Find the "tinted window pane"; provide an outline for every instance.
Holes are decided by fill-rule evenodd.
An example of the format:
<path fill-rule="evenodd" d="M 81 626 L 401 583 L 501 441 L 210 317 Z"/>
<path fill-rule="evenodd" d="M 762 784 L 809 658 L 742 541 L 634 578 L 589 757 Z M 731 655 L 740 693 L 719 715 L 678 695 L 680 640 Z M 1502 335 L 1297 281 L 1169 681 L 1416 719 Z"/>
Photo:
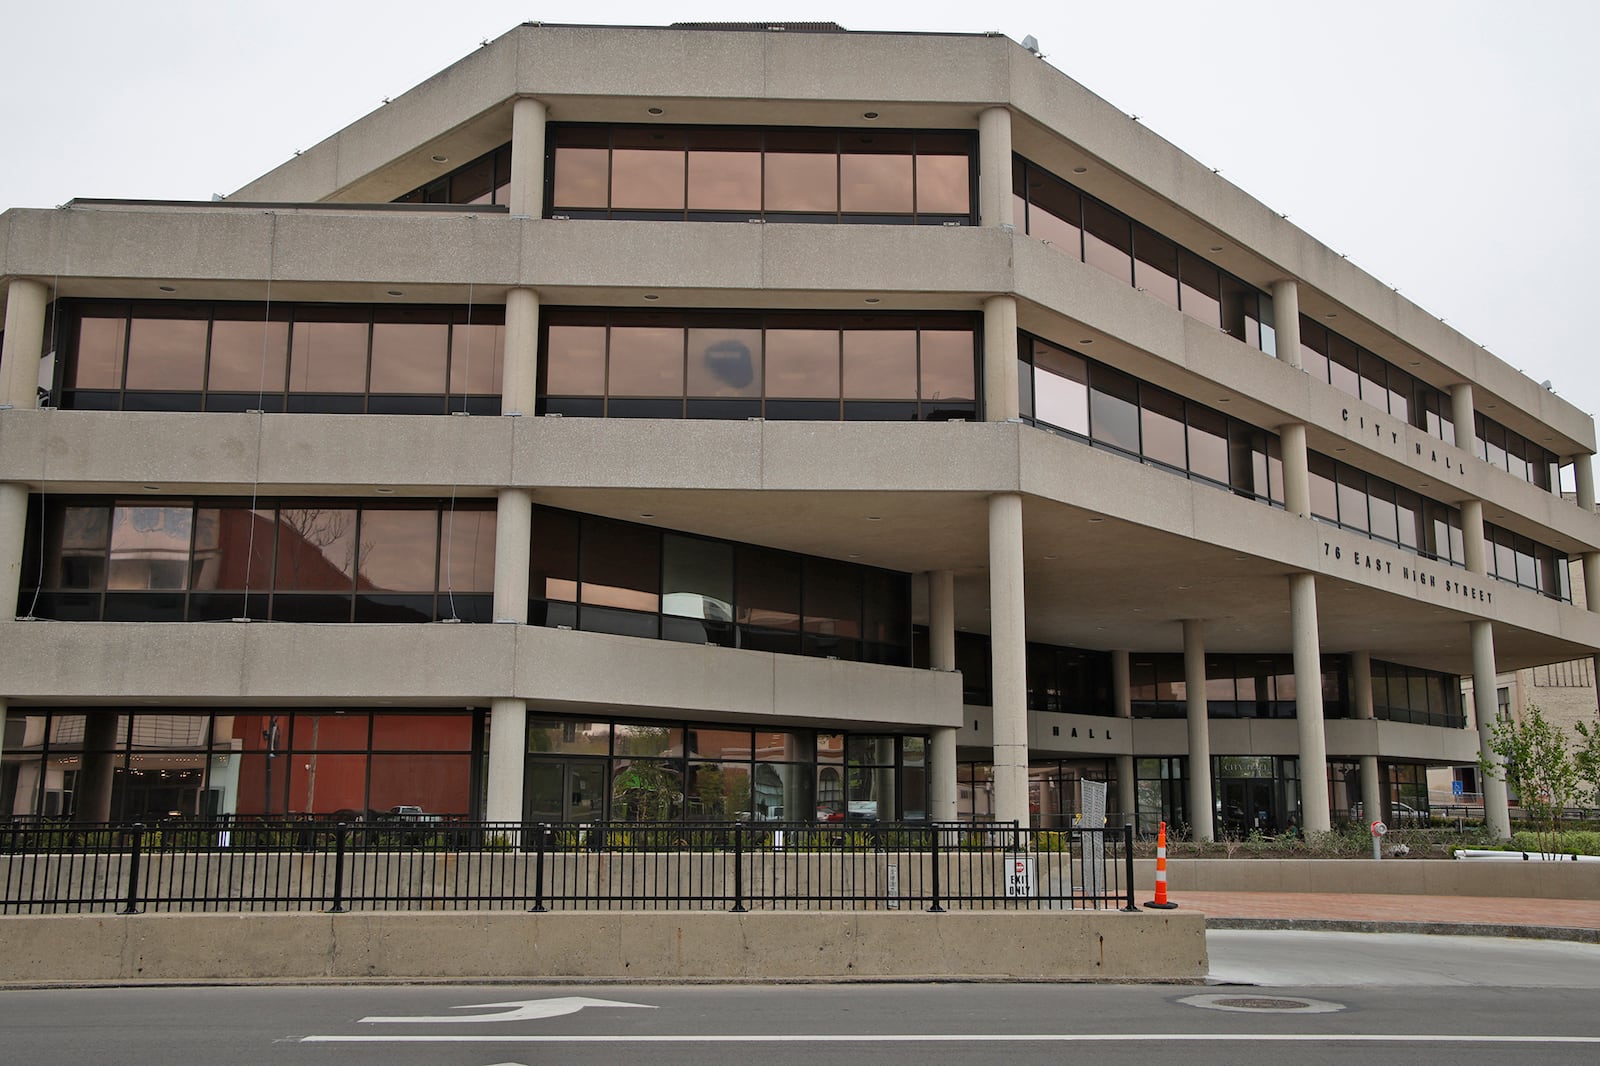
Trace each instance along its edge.
<path fill-rule="evenodd" d="M 840 396 L 840 339 L 838 330 L 774 329 L 766 332 L 766 361 L 767 395 L 777 397 L 812 398 L 836 398 Z"/>
<path fill-rule="evenodd" d="M 1257 296 L 1257 291 L 1225 273 L 1220 273 L 1221 289 L 1221 327 L 1230 335 L 1255 347 L 1260 347 Z"/>
<path fill-rule="evenodd" d="M 1304 316 L 1300 317 L 1302 367 L 1314 378 L 1325 383 L 1330 380 L 1329 362 L 1327 354 L 1328 336 L 1325 328 Z"/>
<path fill-rule="evenodd" d="M 351 589 L 356 560 L 356 512 L 352 509 L 303 507 L 281 509 L 278 521 L 276 569 L 274 587 L 283 590 L 314 590 L 347 591 Z"/>
<path fill-rule="evenodd" d="M 1185 249 L 1180 255 L 1181 287 L 1181 308 L 1184 313 L 1207 325 L 1222 328 L 1221 292 L 1221 275 L 1216 267 Z"/>
<path fill-rule="evenodd" d="M 555 162 L 553 203 L 555 208 L 606 208 L 609 183 L 608 151 L 603 148 L 564 148 L 557 149 Z"/>
<path fill-rule="evenodd" d="M 530 563 L 530 597 L 537 599 L 547 599 L 571 602 L 576 601 L 578 592 L 579 517 L 569 512 L 535 508 L 533 518 L 532 545 Z"/>
<path fill-rule="evenodd" d="M 1035 415 L 1038 420 L 1084 436 L 1089 434 L 1088 383 L 1087 363 L 1080 357 L 1037 342 L 1034 347 L 1034 377 Z"/>
<path fill-rule="evenodd" d="M 788 630 L 798 629 L 800 610 L 800 565 L 797 557 L 763 549 L 739 546 L 735 548 L 737 621 L 742 625 Z"/>
<path fill-rule="evenodd" d="M 1370 520 L 1370 532 L 1374 537 L 1390 541 L 1398 541 L 1399 533 L 1397 511 L 1394 502 L 1395 486 L 1375 477 L 1370 479 L 1367 489 Z"/>
<path fill-rule="evenodd" d="M 602 326 L 571 326 L 551 325 L 548 330 L 546 378 L 548 395 L 603 395 L 605 390 L 606 327 Z"/>
<path fill-rule="evenodd" d="M 659 610 L 660 554 L 660 535 L 653 530 L 603 519 L 583 518 L 582 523 L 582 547 L 580 561 L 580 600 L 586 604 L 652 612 Z"/>
<path fill-rule="evenodd" d="M 127 388 L 155 390 L 200 390 L 203 385 L 205 352 L 208 322 L 204 321 L 165 319 L 135 318 L 131 324 L 128 346 L 127 369 Z"/>
<path fill-rule="evenodd" d="M 1308 458 L 1310 497 L 1313 516 L 1332 522 L 1338 523 L 1338 496 L 1334 478 L 1335 470 L 1333 461 L 1323 456 L 1311 454 Z"/>
<path fill-rule="evenodd" d="M 1360 396 L 1366 402 L 1382 410 L 1388 410 L 1387 363 L 1372 353 L 1362 350 L 1358 353 L 1358 363 L 1360 378 Z"/>
<path fill-rule="evenodd" d="M 760 153 L 755 151 L 690 151 L 688 158 L 688 207 L 692 210 L 748 211 L 757 212 L 761 209 L 761 184 L 762 162 Z"/>
<path fill-rule="evenodd" d="M 329 393 L 359 393 L 366 391 L 366 365 L 368 326 L 363 322 L 331 322 L 297 321 L 293 329 L 290 380 L 290 392 Z"/>
<path fill-rule="evenodd" d="M 1134 283 L 1138 288 L 1175 308 L 1179 306 L 1178 289 L 1178 248 L 1174 243 L 1144 226 L 1135 224 L 1134 231 L 1135 250 Z"/>
<path fill-rule="evenodd" d="M 1030 166 L 1027 171 L 1028 195 L 1030 202 L 1027 219 L 1027 232 L 1075 258 L 1081 257 L 1082 251 L 1080 194 L 1077 190 Z"/>
<path fill-rule="evenodd" d="M 47 587 L 69 589 L 102 588 L 105 581 L 105 560 L 109 537 L 109 510 L 105 507 L 67 507 L 61 510 L 59 550 L 52 550 L 46 577 Z"/>
<path fill-rule="evenodd" d="M 439 566 L 438 587 L 442 590 L 469 592 L 492 592 L 494 585 L 493 579 L 496 532 L 496 516 L 493 510 L 470 510 L 443 513 L 439 549 Z"/>
<path fill-rule="evenodd" d="M 1117 212 L 1085 196 L 1083 205 L 1084 219 L 1084 261 L 1127 283 L 1131 283 L 1131 232 L 1129 219 Z"/>
<path fill-rule="evenodd" d="M 120 316 L 115 318 L 85 318 L 80 322 L 75 367 L 72 383 L 74 387 L 90 389 L 121 389 L 125 336 L 127 325 L 125 318 Z"/>
<path fill-rule="evenodd" d="M 1227 436 L 1227 420 L 1221 414 L 1190 404 L 1188 408 L 1189 469 L 1195 474 L 1223 484 L 1229 481 L 1229 452 Z"/>
<path fill-rule="evenodd" d="M 228 508 L 201 508 L 196 511 L 194 543 L 191 562 L 191 587 L 195 589 L 240 590 L 247 588 L 265 590 L 271 588 L 274 535 L 274 516 L 272 511 L 232 507 Z"/>
<path fill-rule="evenodd" d="M 462 204 L 488 203 L 491 199 L 494 187 L 494 159 L 491 153 L 461 168 L 451 178 L 450 197 L 451 203 Z"/>
<path fill-rule="evenodd" d="M 975 400 L 973 334 L 968 331 L 921 330 L 920 335 L 920 395 L 923 400 Z"/>
<path fill-rule="evenodd" d="M 762 334 L 760 329 L 721 329 L 689 328 L 687 334 L 688 395 L 699 397 L 742 396 L 759 397 L 762 390 Z"/>
<path fill-rule="evenodd" d="M 379 393 L 441 394 L 445 391 L 449 333 L 449 326 L 442 323 L 391 322 L 378 321 L 373 325 L 371 391 Z"/>
<path fill-rule="evenodd" d="M 1094 366 L 1090 368 L 1090 420 L 1092 439 L 1137 454 L 1139 451 L 1139 414 L 1137 404 L 1137 384 L 1132 378 L 1104 367 Z"/>
<path fill-rule="evenodd" d="M 853 138 L 847 136 L 846 152 L 840 157 L 840 189 L 841 209 L 845 212 L 888 212 L 911 214 L 914 208 L 913 189 L 913 162 L 910 154 L 861 154 L 861 149 L 847 143 Z M 876 142 L 901 142 L 903 152 L 909 153 L 911 137 L 905 136 L 862 135 Z"/>
<path fill-rule="evenodd" d="M 801 134 L 779 135 L 768 135 L 768 149 L 765 156 L 764 205 L 766 211 L 836 211 L 838 203 L 837 186 L 838 161 L 835 137 L 831 134 L 815 135 Z"/>
<path fill-rule="evenodd" d="M 843 335 L 843 383 L 845 398 L 915 399 L 917 395 L 916 332 L 912 330 L 844 330 Z"/>
<path fill-rule="evenodd" d="M 659 150 L 619 148 L 612 152 L 612 209 L 683 209 L 685 202 L 685 153 L 677 150 Z"/>
<path fill-rule="evenodd" d="M 208 388 L 215 391 L 281 392 L 284 387 L 288 353 L 289 326 L 286 322 L 256 320 L 233 320 L 219 319 L 212 324 Z"/>
<path fill-rule="evenodd" d="M 665 614 L 704 622 L 706 641 L 721 643 L 722 631 L 733 622 L 734 580 L 733 549 L 729 544 L 667 534 L 663 544 L 663 586 L 662 609 Z"/>
<path fill-rule="evenodd" d="M 804 581 L 802 602 L 805 632 L 852 638 L 859 637 L 861 632 L 861 573 L 856 567 L 815 559 L 807 560 L 803 567 Z"/>
<path fill-rule="evenodd" d="M 501 390 L 504 358 L 504 326 L 497 324 L 457 324 L 451 328 L 451 345 L 449 391 L 453 394 L 497 395 Z"/>
<path fill-rule="evenodd" d="M 948 214 L 968 214 L 971 210 L 971 200 L 969 188 L 970 163 L 966 156 L 942 156 L 918 155 L 915 166 L 916 182 L 916 208 L 919 213 Z"/>
<path fill-rule="evenodd" d="M 118 506 L 113 509 L 110 530 L 108 589 L 117 590 L 182 589 L 187 588 L 193 513 L 191 506 Z"/>
<path fill-rule="evenodd" d="M 1359 371 L 1359 350 L 1356 345 L 1339 335 L 1329 333 L 1329 358 L 1330 382 L 1337 388 L 1352 396 L 1360 396 Z"/>
<path fill-rule="evenodd" d="M 1186 468 L 1186 456 L 1183 402 L 1179 397 L 1151 387 L 1145 387 L 1141 395 L 1141 421 L 1143 452 L 1145 457 L 1181 470 Z"/>
<path fill-rule="evenodd" d="M 437 558 L 438 514 L 431 510 L 385 510 L 367 509 L 362 512 L 359 545 L 358 591 L 431 592 L 435 587 L 435 567 Z"/>
<path fill-rule="evenodd" d="M 619 327 L 611 328 L 608 376 L 609 392 L 611 396 L 682 396 L 684 387 L 684 329 L 669 327 Z"/>

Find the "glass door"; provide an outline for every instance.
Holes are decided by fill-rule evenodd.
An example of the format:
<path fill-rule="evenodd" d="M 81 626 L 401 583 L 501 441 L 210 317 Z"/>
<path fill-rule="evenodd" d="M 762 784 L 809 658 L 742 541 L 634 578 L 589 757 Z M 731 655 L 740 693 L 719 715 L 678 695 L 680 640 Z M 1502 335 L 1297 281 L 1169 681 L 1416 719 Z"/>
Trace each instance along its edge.
<path fill-rule="evenodd" d="M 531 823 L 595 822 L 603 819 L 605 810 L 605 763 L 599 760 L 581 760 L 530 758 L 526 766 L 524 786 L 524 818 Z"/>

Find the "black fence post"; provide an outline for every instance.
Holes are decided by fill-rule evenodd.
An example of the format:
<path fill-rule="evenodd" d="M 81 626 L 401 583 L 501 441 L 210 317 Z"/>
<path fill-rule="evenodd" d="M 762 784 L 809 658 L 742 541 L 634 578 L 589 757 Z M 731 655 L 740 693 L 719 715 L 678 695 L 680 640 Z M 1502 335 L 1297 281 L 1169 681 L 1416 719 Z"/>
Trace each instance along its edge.
<path fill-rule="evenodd" d="M 546 846 L 549 828 L 546 824 L 541 823 L 536 828 L 535 832 L 536 850 L 535 873 L 535 903 L 530 909 L 530 913 L 541 913 L 546 911 L 544 900 L 544 875 Z"/>
<path fill-rule="evenodd" d="M 335 873 L 332 905 L 327 913 L 343 913 L 346 909 L 343 904 L 343 897 L 346 851 L 348 836 L 348 824 L 341 822 L 336 825 Z"/>
<path fill-rule="evenodd" d="M 743 881 L 743 869 L 742 826 L 735 825 L 733 835 L 735 866 L 735 881 L 734 886 L 735 896 L 734 905 L 731 909 L 731 913 L 743 913 L 747 911 L 743 901 L 744 894 Z"/>
<path fill-rule="evenodd" d="M 1123 910 L 1127 912 L 1138 912 L 1139 909 L 1135 903 L 1133 841 L 1135 837 L 1132 824 L 1123 826 L 1123 843 L 1125 862 L 1125 884 L 1126 904 Z"/>
<path fill-rule="evenodd" d="M 944 913 L 946 909 L 941 906 L 941 879 L 940 830 L 937 823 L 933 823 L 931 842 L 931 906 L 927 909 L 931 913 Z"/>
<path fill-rule="evenodd" d="M 138 902 L 138 882 L 140 874 L 144 827 L 143 823 L 137 823 L 132 827 L 133 833 L 124 908 L 119 912 L 124 915 L 131 915 L 139 913 Z"/>

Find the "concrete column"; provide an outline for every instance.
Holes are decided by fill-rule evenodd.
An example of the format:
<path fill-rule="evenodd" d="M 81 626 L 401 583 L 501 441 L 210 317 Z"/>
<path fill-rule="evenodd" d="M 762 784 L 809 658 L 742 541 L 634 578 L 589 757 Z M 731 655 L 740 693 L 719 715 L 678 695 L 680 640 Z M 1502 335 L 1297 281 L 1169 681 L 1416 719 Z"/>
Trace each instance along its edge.
<path fill-rule="evenodd" d="M 1485 620 L 1469 621 L 1472 649 L 1474 710 L 1480 743 L 1480 754 L 1483 759 L 1501 768 L 1501 776 L 1481 773 L 1486 825 L 1492 835 L 1501 839 L 1509 839 L 1511 835 L 1507 784 L 1503 777 L 1503 759 L 1492 751 L 1490 742 L 1497 717 L 1497 674 L 1491 622 Z"/>
<path fill-rule="evenodd" d="M 1600 611 L 1600 553 L 1584 553 L 1581 557 L 1581 577 L 1584 583 L 1584 604 L 1589 611 Z"/>
<path fill-rule="evenodd" d="M 1290 423 L 1279 427 L 1280 447 L 1283 471 L 1285 508 L 1289 513 L 1305 517 L 1311 516 L 1311 504 L 1306 430 L 1304 424 Z"/>
<path fill-rule="evenodd" d="M 1384 816 L 1382 799 L 1384 790 L 1379 761 L 1376 755 L 1361 755 L 1359 762 L 1359 775 L 1362 809 L 1361 823 L 1367 824 Z"/>
<path fill-rule="evenodd" d="M 957 728 L 940 727 L 932 730 L 929 754 L 929 818 L 935 821 L 955 821 L 958 817 L 957 744 Z M 945 570 L 928 573 L 930 620 L 929 634 L 930 666 L 934 670 L 955 671 L 955 631 L 954 572 Z"/>
<path fill-rule="evenodd" d="M 521 822 L 523 818 L 523 786 L 526 746 L 526 705 L 523 700 L 507 698 L 492 700 L 490 712 L 487 793 L 484 816 L 487 821 L 508 822 Z"/>
<path fill-rule="evenodd" d="M 33 409 L 37 407 L 39 364 L 43 351 L 45 312 L 49 297 L 49 288 L 41 282 L 18 277 L 11 282 L 8 289 L 2 344 L 0 348 L 0 405 L 9 405 L 18 409 Z"/>
<path fill-rule="evenodd" d="M 1352 709 L 1353 717 L 1358 720 L 1370 720 L 1374 718 L 1374 703 L 1370 653 L 1365 651 L 1351 652 Z M 1376 754 L 1359 755 L 1359 780 L 1362 820 L 1368 822 L 1381 817 L 1382 811 L 1379 765 Z"/>
<path fill-rule="evenodd" d="M 18 602 L 20 589 L 26 531 L 28 490 L 26 485 L 15 483 L 0 483 L 0 619 L 10 620 L 22 613 Z"/>
<path fill-rule="evenodd" d="M 518 97 L 513 104 L 511 179 L 507 197 L 510 214 L 536 218 L 542 216 L 545 166 L 545 143 L 547 108 L 542 101 L 529 97 Z"/>
<path fill-rule="evenodd" d="M 1004 107 L 990 107 L 981 112 L 979 118 L 980 159 L 979 164 L 979 209 L 980 225 L 991 227 L 1014 224 L 1011 121 L 1010 111 Z"/>
<path fill-rule="evenodd" d="M 1122 728 L 1128 731 L 1130 738 L 1132 726 L 1130 653 L 1126 650 L 1112 650 L 1113 705 L 1116 716 L 1123 721 Z M 1119 810 L 1129 819 L 1129 823 L 1137 825 L 1136 771 L 1134 757 L 1130 754 L 1118 754 L 1116 758 L 1117 785 Z"/>
<path fill-rule="evenodd" d="M 79 822 L 103 823 L 111 820 L 116 763 L 120 760 L 117 750 L 122 739 L 118 733 L 118 715 L 113 708 L 90 710 L 85 716 L 82 760 L 74 797 L 74 819 Z"/>
<path fill-rule="evenodd" d="M 999 494 L 989 497 L 990 620 L 992 662 L 994 799 L 996 819 L 1003 822 L 1016 821 L 1021 827 L 1029 826 L 1028 744 L 1027 740 L 1025 618 L 1022 496 L 1016 494 Z"/>
<path fill-rule="evenodd" d="M 1272 304 L 1278 359 L 1298 369 L 1303 367 L 1300 345 L 1299 309 L 1297 283 L 1292 279 L 1281 279 L 1271 284 Z"/>
<path fill-rule="evenodd" d="M 1291 623 L 1295 680 L 1303 829 L 1308 832 L 1328 831 L 1332 826 L 1327 781 L 1327 763 L 1315 581 L 1313 574 L 1290 574 Z"/>
<path fill-rule="evenodd" d="M 1019 417 L 1017 313 L 1015 297 L 1005 295 L 988 297 L 984 302 L 984 347 L 983 356 L 984 420 L 989 421 L 1004 421 Z"/>
<path fill-rule="evenodd" d="M 1468 499 L 1461 502 L 1460 510 L 1466 568 L 1473 573 L 1486 576 L 1488 557 L 1484 526 L 1482 501 L 1475 499 Z"/>
<path fill-rule="evenodd" d="M 526 288 L 512 288 L 507 292 L 504 361 L 502 387 L 502 414 L 531 416 L 535 413 L 537 381 L 537 355 L 539 331 L 539 297 L 535 290 Z"/>
<path fill-rule="evenodd" d="M 1189 811 L 1191 830 L 1194 839 L 1207 841 L 1215 839 L 1213 787 L 1211 771 L 1203 622 L 1195 619 L 1186 619 L 1182 621 L 1187 708 L 1188 748 Z"/>
<path fill-rule="evenodd" d="M 1452 417 L 1454 428 L 1455 443 L 1458 448 L 1472 454 L 1476 454 L 1473 390 L 1471 383 L 1459 383 L 1451 387 Z"/>
<path fill-rule="evenodd" d="M 1593 457 L 1588 453 L 1579 453 L 1573 457 L 1575 488 L 1577 504 L 1581 509 L 1591 512 L 1595 511 L 1596 499 L 1593 466 Z"/>
<path fill-rule="evenodd" d="M 496 512 L 496 526 L 493 615 L 494 621 L 521 624 L 527 623 L 532 526 L 532 496 L 530 490 L 522 488 L 504 488 L 499 491 Z"/>

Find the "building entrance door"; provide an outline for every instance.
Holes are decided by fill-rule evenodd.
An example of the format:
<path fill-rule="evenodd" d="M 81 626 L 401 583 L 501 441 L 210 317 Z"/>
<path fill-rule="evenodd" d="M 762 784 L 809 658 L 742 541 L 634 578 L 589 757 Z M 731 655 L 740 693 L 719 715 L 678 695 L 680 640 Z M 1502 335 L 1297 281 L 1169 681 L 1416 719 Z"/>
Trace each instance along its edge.
<path fill-rule="evenodd" d="M 590 822 L 604 818 L 606 786 L 606 769 L 603 761 L 593 760 L 530 758 L 526 766 L 524 790 L 524 819 L 531 823 Z"/>
<path fill-rule="evenodd" d="M 1232 778 L 1221 781 L 1221 829 L 1233 835 L 1245 835 L 1252 831 L 1272 834 L 1282 830 L 1284 822 L 1275 781 L 1269 778 Z"/>

